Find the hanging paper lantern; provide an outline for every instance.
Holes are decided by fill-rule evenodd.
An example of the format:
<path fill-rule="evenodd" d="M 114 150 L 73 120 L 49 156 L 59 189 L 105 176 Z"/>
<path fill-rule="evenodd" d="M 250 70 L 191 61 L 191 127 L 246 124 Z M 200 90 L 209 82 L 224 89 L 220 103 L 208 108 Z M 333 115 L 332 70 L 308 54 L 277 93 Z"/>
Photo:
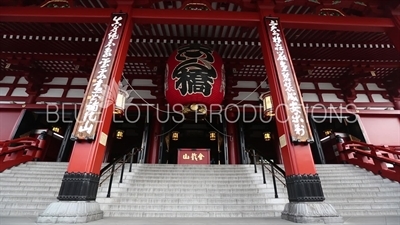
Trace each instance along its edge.
<path fill-rule="evenodd" d="M 225 94 L 225 75 L 224 66 L 221 58 L 218 53 L 205 46 L 195 44 L 183 46 L 172 53 L 167 62 L 165 74 L 165 97 L 170 105 L 180 104 L 184 105 L 197 104 L 203 104 L 207 106 L 214 104 L 221 104 Z"/>

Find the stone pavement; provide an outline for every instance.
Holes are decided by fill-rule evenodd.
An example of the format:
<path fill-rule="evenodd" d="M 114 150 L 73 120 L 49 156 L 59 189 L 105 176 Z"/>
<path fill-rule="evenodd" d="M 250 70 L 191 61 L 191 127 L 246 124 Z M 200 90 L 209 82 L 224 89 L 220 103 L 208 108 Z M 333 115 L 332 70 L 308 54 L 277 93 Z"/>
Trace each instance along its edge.
<path fill-rule="evenodd" d="M 292 225 L 297 224 L 278 218 L 115 218 L 105 217 L 104 219 L 82 224 L 91 225 L 212 225 L 269 225 L 267 224 L 276 225 Z M 344 225 L 400 225 L 400 216 L 382 216 L 380 217 L 345 217 Z M 21 218 L 11 217 L 0 217 L 0 225 L 32 225 L 36 224 L 36 217 L 25 217 Z M 40 223 L 40 225 L 45 225 L 47 224 Z M 311 224 L 314 225 L 321 225 L 319 224 Z"/>

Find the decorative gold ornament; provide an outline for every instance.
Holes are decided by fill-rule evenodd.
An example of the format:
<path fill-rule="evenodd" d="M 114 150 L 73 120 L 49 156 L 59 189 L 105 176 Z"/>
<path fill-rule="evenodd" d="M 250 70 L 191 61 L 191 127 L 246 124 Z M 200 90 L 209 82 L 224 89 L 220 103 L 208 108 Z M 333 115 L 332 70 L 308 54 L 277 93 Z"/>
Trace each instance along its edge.
<path fill-rule="evenodd" d="M 271 133 L 269 132 L 264 132 L 263 135 L 265 141 L 270 141 L 271 139 Z"/>
<path fill-rule="evenodd" d="M 330 129 L 331 130 L 327 130 L 323 131 L 325 135 L 326 136 L 330 136 L 332 134 L 332 130 Z"/>
<path fill-rule="evenodd" d="M 122 139 L 124 134 L 124 131 L 122 130 L 116 130 L 116 138 L 118 139 Z"/>
<path fill-rule="evenodd" d="M 179 132 L 175 131 L 174 131 L 172 133 L 172 140 L 174 141 L 178 141 L 179 137 Z"/>
<path fill-rule="evenodd" d="M 215 141 L 216 139 L 216 132 L 215 131 L 211 131 L 209 132 L 210 138 L 211 141 Z"/>
<path fill-rule="evenodd" d="M 56 133 L 59 133 L 60 131 L 60 127 L 56 126 L 54 126 L 53 128 L 52 126 L 52 131 Z"/>

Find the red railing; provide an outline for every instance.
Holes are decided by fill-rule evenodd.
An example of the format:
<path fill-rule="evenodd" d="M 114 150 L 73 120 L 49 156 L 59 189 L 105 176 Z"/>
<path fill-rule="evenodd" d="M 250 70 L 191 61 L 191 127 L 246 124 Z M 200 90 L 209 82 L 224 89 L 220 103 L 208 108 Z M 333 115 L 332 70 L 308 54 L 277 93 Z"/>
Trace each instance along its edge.
<path fill-rule="evenodd" d="M 385 178 L 395 181 L 400 182 L 400 146 L 377 146 L 360 142 L 354 141 L 348 141 L 340 145 L 343 145 L 339 149 L 341 160 L 358 166 L 366 169 Z"/>
<path fill-rule="evenodd" d="M 26 137 L 22 138 L 14 139 L 12 140 L 0 141 L 0 173 L 7 169 L 25 162 L 31 161 L 39 158 L 41 154 L 40 142 L 37 138 Z"/>

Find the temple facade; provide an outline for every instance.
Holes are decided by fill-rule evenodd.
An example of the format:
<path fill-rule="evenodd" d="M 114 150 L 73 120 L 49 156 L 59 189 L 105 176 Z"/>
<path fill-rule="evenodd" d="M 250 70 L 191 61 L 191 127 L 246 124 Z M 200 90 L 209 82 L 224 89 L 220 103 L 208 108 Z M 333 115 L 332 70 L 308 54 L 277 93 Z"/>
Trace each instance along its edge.
<path fill-rule="evenodd" d="M 400 143 L 400 7 L 399 1 L 243 1 L 142 1 L 120 0 L 38 0 L 27 3 L 23 1 L 1 1 L 0 6 L 0 134 L 2 171 L 28 161 L 69 162 L 61 187 L 55 207 L 74 202 L 95 203 L 100 172 L 103 163 L 109 163 L 127 153 L 135 151 L 133 163 L 162 164 L 246 164 L 257 163 L 250 153 L 255 152 L 264 158 L 284 166 L 291 211 L 311 202 L 329 210 L 331 206 L 326 203 L 315 164 L 331 164 L 350 163 L 361 166 L 391 179 L 400 173 L 397 162 Z M 32 141 L 37 148 L 28 150 L 13 150 L 11 143 L 18 144 Z M 355 154 L 363 148 L 370 148 L 368 160 L 348 155 L 350 150 Z"/>

